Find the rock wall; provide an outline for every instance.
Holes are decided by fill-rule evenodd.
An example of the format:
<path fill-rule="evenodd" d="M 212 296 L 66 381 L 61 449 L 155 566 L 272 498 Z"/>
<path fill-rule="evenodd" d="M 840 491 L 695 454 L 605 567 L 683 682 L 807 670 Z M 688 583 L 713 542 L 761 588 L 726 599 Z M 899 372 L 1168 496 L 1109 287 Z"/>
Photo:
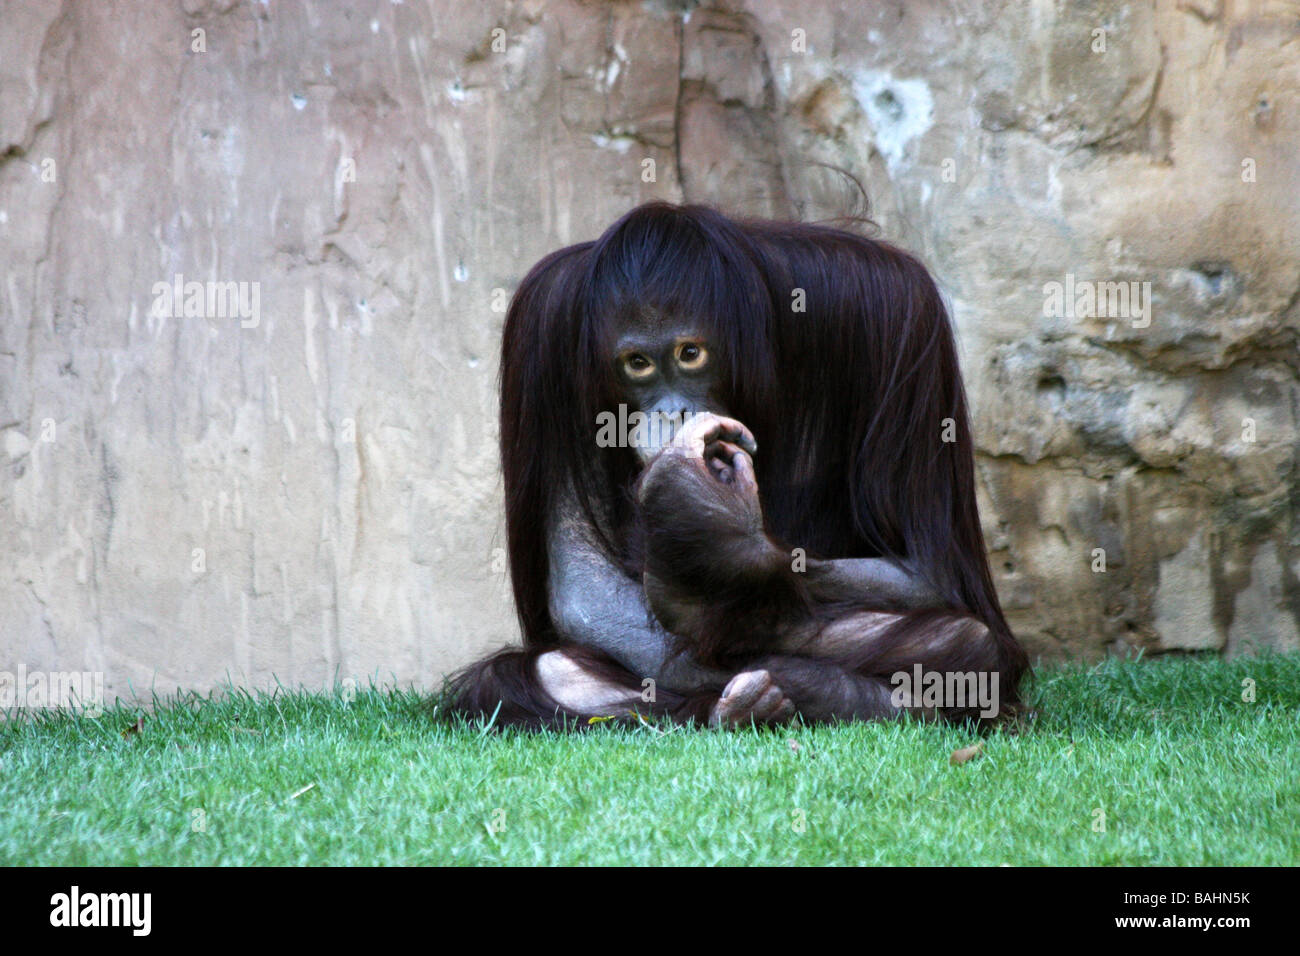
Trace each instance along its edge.
<path fill-rule="evenodd" d="M 981 494 L 995 574 L 1014 626 L 1036 654 L 1095 657 L 1111 650 L 1300 648 L 1300 529 L 1296 522 L 1300 351 L 1300 22 L 1290 4 L 1243 2 L 824 3 L 390 2 L 347 4 L 189 0 L 179 3 L 0 1 L 0 669 L 102 670 L 111 693 L 377 678 L 433 686 L 448 668 L 516 637 L 504 570 L 494 418 L 496 357 L 505 301 L 527 267 L 550 249 L 593 236 L 630 205 L 652 198 L 713 202 L 733 212 L 818 218 L 847 210 L 856 197 L 837 165 L 863 181 L 882 235 L 920 252 L 941 280 L 959 326 L 980 451 Z"/>

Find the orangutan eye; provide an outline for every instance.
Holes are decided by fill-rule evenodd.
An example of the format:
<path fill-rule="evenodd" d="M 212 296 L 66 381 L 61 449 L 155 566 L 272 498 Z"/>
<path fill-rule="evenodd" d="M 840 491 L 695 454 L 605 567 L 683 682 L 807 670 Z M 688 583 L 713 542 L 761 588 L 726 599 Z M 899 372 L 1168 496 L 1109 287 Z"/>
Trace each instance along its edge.
<path fill-rule="evenodd" d="M 707 351 L 703 346 L 696 343 L 683 343 L 677 349 L 677 361 L 682 368 L 688 370 L 697 370 L 703 367 L 707 361 L 708 355 Z"/>
<path fill-rule="evenodd" d="M 639 353 L 632 353 L 624 357 L 623 362 L 625 370 L 631 378 L 645 378 L 653 374 L 655 367 L 653 362 L 645 356 Z"/>

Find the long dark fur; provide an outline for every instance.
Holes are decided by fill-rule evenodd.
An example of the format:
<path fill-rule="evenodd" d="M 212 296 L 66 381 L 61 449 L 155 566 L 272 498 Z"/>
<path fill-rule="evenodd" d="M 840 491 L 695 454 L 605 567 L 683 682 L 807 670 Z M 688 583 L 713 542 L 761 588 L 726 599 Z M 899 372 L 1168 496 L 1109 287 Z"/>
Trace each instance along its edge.
<path fill-rule="evenodd" d="M 559 644 L 548 610 L 546 520 L 567 483 L 615 561 L 627 561 L 626 539 L 635 517 L 630 490 L 640 466 L 631 450 L 599 448 L 594 440 L 598 412 L 617 410 L 619 395 L 610 361 L 611 338 L 625 319 L 649 308 L 694 318 L 703 326 L 724 362 L 728 413 L 751 427 L 761 446 L 754 460 L 767 529 L 775 539 L 820 558 L 885 557 L 919 568 L 952 610 L 968 612 L 991 629 L 1003 675 L 1003 700 L 1013 705 L 1028 660 L 1006 624 L 990 575 L 976 505 L 972 439 L 951 322 L 931 275 L 914 257 L 890 245 L 838 228 L 812 224 L 733 220 L 710 208 L 655 202 L 631 210 L 597 239 L 553 252 L 531 269 L 515 294 L 506 320 L 501 361 L 501 449 L 506 495 L 508 548 L 515 600 L 526 649 L 533 652 Z M 533 694 L 526 677 L 511 674 L 498 690 Z M 952 419 L 956 441 L 940 441 L 944 419 Z M 795 289 L 802 289 L 806 312 L 792 310 Z M 482 694 L 493 695 L 478 664 Z"/>
<path fill-rule="evenodd" d="M 452 705 L 451 712 L 470 717 L 487 717 L 498 727 L 586 729 L 594 718 L 601 720 L 623 716 L 619 711 L 635 711 L 649 717 L 667 716 L 680 721 L 706 722 L 713 705 L 718 699 L 722 687 L 708 687 L 683 695 L 659 687 L 649 702 L 643 698 L 640 680 L 600 650 L 570 645 L 539 645 L 515 649 L 503 649 L 462 669 L 449 682 L 447 696 Z M 560 647 L 589 673 L 610 683 L 627 688 L 627 697 L 621 705 L 596 712 L 575 711 L 564 707 L 545 691 L 535 672 L 540 655 Z"/>
<path fill-rule="evenodd" d="M 802 575 L 791 569 L 791 551 L 776 544 L 764 532 L 760 510 L 738 486 L 716 479 L 701 462 L 692 462 L 689 455 L 671 448 L 658 456 L 642 473 L 635 486 L 638 520 L 633 530 L 634 566 L 641 570 L 647 597 L 658 621 L 676 636 L 675 652 L 688 653 L 705 665 L 735 670 L 748 659 L 773 650 L 780 636 L 814 619 L 816 610 L 806 591 Z"/>

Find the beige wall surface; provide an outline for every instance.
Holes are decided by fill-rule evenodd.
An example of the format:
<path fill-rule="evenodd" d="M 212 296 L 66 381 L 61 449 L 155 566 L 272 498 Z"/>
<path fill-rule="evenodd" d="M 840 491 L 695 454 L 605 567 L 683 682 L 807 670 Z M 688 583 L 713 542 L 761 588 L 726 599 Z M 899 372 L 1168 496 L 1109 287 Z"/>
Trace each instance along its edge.
<path fill-rule="evenodd" d="M 1293 4 L 1257 2 L 653 2 L 311 2 L 0 0 L 0 669 L 102 671 L 108 694 L 375 678 L 427 686 L 483 650 L 516 640 L 503 559 L 494 385 L 504 302 L 530 264 L 554 247 L 593 237 L 631 205 L 652 198 L 711 202 L 736 213 L 816 218 L 848 208 L 854 195 L 822 162 L 852 171 L 868 188 L 881 235 L 917 251 L 934 270 L 954 308 L 974 410 L 982 507 L 995 575 L 1013 626 L 1036 655 L 1096 657 L 1113 650 L 1300 648 L 1300 527 L 1296 526 L 1300 349 L 1300 19 Z M 215 297 L 186 314 L 186 282 Z"/>

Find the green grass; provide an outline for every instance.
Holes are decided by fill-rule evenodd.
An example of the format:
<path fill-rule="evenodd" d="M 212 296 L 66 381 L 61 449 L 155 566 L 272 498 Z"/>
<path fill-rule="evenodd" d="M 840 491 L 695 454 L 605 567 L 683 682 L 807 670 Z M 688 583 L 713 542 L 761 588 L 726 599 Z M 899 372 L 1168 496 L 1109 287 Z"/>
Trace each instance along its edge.
<path fill-rule="evenodd" d="M 977 739 L 969 729 L 903 722 L 731 733 L 603 726 L 572 735 L 483 732 L 430 720 L 427 699 L 408 691 L 373 690 L 355 696 L 307 694 L 187 696 L 157 703 L 138 734 L 122 735 L 143 710 L 117 706 L 96 719 L 55 713 L 0 724 L 0 864 L 894 864 L 1300 864 L 1300 655 L 1231 660 L 1188 658 L 1040 670 L 1031 695 L 1040 715 L 1021 732 L 989 735 L 981 758 L 951 767 L 949 754 Z M 1255 702 L 1241 700 L 1246 678 L 1255 681 Z M 1105 811 L 1105 832 L 1094 832 L 1097 808 Z"/>

